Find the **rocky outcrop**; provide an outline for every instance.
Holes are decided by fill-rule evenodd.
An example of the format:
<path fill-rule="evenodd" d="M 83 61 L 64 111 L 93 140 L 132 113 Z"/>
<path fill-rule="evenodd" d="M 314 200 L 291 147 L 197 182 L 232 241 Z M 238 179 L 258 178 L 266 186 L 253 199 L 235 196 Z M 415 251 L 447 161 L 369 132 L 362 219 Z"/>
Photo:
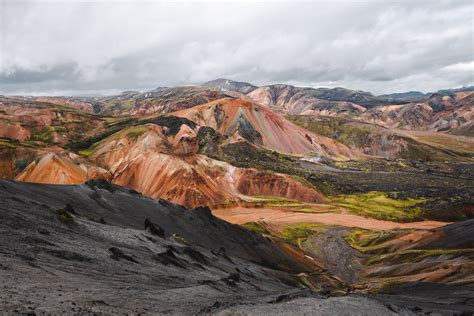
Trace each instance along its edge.
<path fill-rule="evenodd" d="M 323 195 L 314 188 L 311 184 L 307 183 L 303 180 L 297 180 L 287 175 L 255 170 L 257 169 L 238 169 L 234 172 L 235 184 L 236 189 L 242 194 L 254 196 L 274 196 L 283 197 L 300 201 L 311 202 L 321 202 L 325 199 Z"/>

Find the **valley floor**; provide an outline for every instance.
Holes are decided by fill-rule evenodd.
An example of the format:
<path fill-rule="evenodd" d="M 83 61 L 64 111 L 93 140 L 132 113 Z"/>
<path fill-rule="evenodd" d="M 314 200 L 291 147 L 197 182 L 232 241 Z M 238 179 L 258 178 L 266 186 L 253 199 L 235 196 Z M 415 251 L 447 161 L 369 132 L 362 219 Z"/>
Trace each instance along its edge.
<path fill-rule="evenodd" d="M 295 209 L 274 207 L 254 208 L 238 207 L 213 210 L 213 214 L 222 219 L 235 224 L 244 224 L 248 222 L 261 222 L 281 230 L 290 224 L 303 223 L 318 223 L 328 225 L 335 225 L 372 230 L 414 229 L 431 229 L 445 226 L 450 222 L 443 222 L 427 220 L 415 222 L 403 223 L 383 220 L 379 220 L 346 213 L 337 213 L 329 210 L 326 204 L 321 205 L 312 205 L 312 213 L 295 211 Z"/>

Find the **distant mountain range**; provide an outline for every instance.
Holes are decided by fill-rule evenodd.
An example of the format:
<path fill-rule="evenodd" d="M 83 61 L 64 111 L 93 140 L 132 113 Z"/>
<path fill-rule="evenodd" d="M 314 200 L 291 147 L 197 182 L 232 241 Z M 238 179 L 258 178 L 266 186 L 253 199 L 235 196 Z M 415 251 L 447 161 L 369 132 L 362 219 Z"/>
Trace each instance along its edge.
<path fill-rule="evenodd" d="M 438 90 L 437 92 L 433 92 L 423 93 L 419 91 L 413 91 L 389 94 L 379 95 L 379 97 L 384 98 L 391 99 L 414 100 L 422 100 L 429 97 L 434 94 L 447 95 L 452 95 L 457 92 L 463 92 L 474 91 L 474 86 L 468 86 L 454 89 L 446 89 Z"/>

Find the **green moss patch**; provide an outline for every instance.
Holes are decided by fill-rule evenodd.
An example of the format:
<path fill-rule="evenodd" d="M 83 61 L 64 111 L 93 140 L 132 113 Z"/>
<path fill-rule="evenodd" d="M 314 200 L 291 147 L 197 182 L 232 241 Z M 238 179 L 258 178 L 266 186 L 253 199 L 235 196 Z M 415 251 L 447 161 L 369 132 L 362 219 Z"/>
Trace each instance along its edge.
<path fill-rule="evenodd" d="M 135 126 L 137 127 L 133 127 L 127 130 L 126 133 L 127 137 L 128 137 L 135 140 L 145 133 L 149 131 L 148 127 L 144 126 Z"/>
<path fill-rule="evenodd" d="M 264 235 L 271 235 L 271 234 L 261 223 L 255 222 L 246 222 L 248 223 L 244 223 L 242 226 L 250 230 L 258 233 Z"/>
<path fill-rule="evenodd" d="M 93 154 L 93 149 L 83 149 L 85 150 L 80 150 L 78 153 L 84 156 L 89 156 Z"/>
<path fill-rule="evenodd" d="M 63 133 L 67 132 L 67 129 L 63 126 L 55 126 L 53 127 L 54 131 L 55 131 L 59 133 Z"/>
<path fill-rule="evenodd" d="M 19 141 L 10 139 L 5 138 L 0 138 L 0 150 L 2 147 L 5 148 L 14 149 L 21 145 Z"/>
<path fill-rule="evenodd" d="M 340 195 L 331 199 L 330 203 L 334 205 L 346 208 L 353 214 L 382 220 L 386 220 L 398 222 L 406 222 L 422 220 L 424 211 L 417 205 L 426 201 L 426 199 L 416 199 L 410 198 L 400 199 L 396 199 L 388 197 L 389 193 L 373 191 L 372 192 L 351 194 L 347 195 Z"/>
<path fill-rule="evenodd" d="M 104 106 L 102 111 L 105 113 L 111 113 L 115 111 L 120 112 L 128 111 L 132 110 L 135 104 L 135 100 L 133 99 L 128 99 L 124 100 L 111 100 L 106 102 Z"/>
<path fill-rule="evenodd" d="M 305 205 L 304 203 L 297 201 L 288 199 L 283 197 L 273 196 L 251 196 L 254 198 L 259 200 L 255 201 L 248 201 L 242 202 L 243 205 L 247 207 L 301 207 Z"/>
<path fill-rule="evenodd" d="M 63 223 L 66 224 L 72 224 L 74 223 L 74 219 L 70 213 L 64 208 L 61 208 L 56 211 L 57 218 Z"/>
<path fill-rule="evenodd" d="M 303 223 L 299 224 L 293 224 L 285 228 L 282 232 L 282 237 L 288 242 L 297 245 L 299 248 L 303 242 L 307 240 L 310 236 L 321 233 L 321 228 L 324 228 L 325 225 L 317 223 Z"/>
<path fill-rule="evenodd" d="M 386 253 L 390 251 L 389 247 L 383 246 L 384 243 L 397 237 L 410 232 L 412 230 L 403 230 L 401 229 L 385 231 L 375 231 L 356 228 L 351 230 L 351 234 L 345 237 L 344 236 L 344 240 L 352 247 L 361 252 L 368 254 L 381 254 Z"/>
<path fill-rule="evenodd" d="M 44 126 L 41 130 L 38 131 L 33 133 L 31 136 L 31 140 L 34 141 L 38 141 L 48 144 L 52 142 L 52 133 L 54 130 L 54 129 L 48 126 Z"/>

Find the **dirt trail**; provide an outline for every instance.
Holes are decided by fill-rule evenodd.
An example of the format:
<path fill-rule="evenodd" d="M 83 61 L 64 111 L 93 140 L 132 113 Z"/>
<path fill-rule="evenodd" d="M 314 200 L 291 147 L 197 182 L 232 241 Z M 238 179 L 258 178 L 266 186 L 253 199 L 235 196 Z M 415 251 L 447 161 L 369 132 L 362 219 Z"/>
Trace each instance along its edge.
<path fill-rule="evenodd" d="M 262 221 L 277 227 L 282 227 L 294 223 L 320 223 L 330 225 L 339 225 L 349 227 L 355 227 L 373 230 L 389 230 L 399 228 L 410 229 L 408 228 L 421 229 L 431 229 L 444 226 L 450 223 L 445 222 L 426 221 L 407 223 L 400 223 L 388 221 L 373 219 L 350 214 L 330 213 L 298 213 L 282 209 L 274 208 L 249 208 L 238 207 L 229 209 L 219 209 L 213 210 L 213 214 L 218 217 L 229 222 L 237 224 L 241 224 L 254 221 L 255 222 Z"/>

